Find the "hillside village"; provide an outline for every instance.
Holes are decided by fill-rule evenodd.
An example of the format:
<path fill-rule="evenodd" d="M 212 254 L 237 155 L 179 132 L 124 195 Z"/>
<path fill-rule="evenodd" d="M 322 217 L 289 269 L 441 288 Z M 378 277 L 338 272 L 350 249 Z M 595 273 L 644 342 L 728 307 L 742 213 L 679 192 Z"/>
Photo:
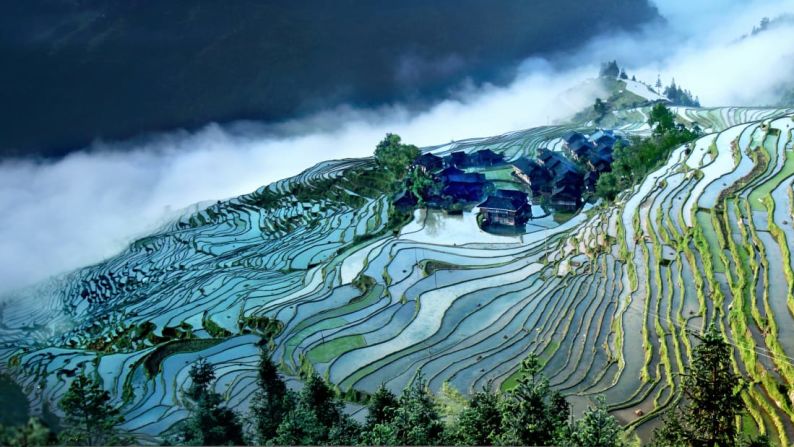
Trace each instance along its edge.
<path fill-rule="evenodd" d="M 457 151 L 441 156 L 427 152 L 416 158 L 410 168 L 415 175 L 408 176 L 404 190 L 394 199 L 394 205 L 403 212 L 418 206 L 442 210 L 452 214 L 470 210 L 477 213 L 481 229 L 512 227 L 520 230 L 529 220 L 553 213 L 575 213 L 593 195 L 598 178 L 602 173 L 611 171 L 615 143 L 628 144 L 626 139 L 611 130 L 600 129 L 588 136 L 580 132 L 570 131 L 563 135 L 562 150 L 538 149 L 534 158 L 522 157 L 509 161 L 489 148 L 469 152 Z"/>

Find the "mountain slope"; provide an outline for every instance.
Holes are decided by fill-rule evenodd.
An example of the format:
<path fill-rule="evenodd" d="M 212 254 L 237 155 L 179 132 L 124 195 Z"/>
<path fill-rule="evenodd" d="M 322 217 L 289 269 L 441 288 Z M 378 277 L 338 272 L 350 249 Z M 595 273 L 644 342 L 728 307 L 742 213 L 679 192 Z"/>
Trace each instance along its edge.
<path fill-rule="evenodd" d="M 519 362 L 528 352 L 540 353 L 553 386 L 567 394 L 577 408 L 602 393 L 614 415 L 646 439 L 660 411 L 680 400 L 680 377 L 696 341 L 692 333 L 714 319 L 733 342 L 735 366 L 753 381 L 744 396 L 749 409 L 746 421 L 785 443 L 794 438 L 789 390 L 794 378 L 787 356 L 793 355 L 794 301 L 792 190 L 794 167 L 791 134 L 794 109 L 676 108 L 677 116 L 710 132 L 690 146 L 677 148 L 667 162 L 611 207 L 581 212 L 562 224 L 550 216 L 532 221 L 528 234 L 499 236 L 480 231 L 471 212 L 456 217 L 421 210 L 396 234 L 392 232 L 387 198 L 356 183 L 351 173 L 367 172 L 371 159 L 328 161 L 291 178 L 189 215 L 136 243 L 114 258 L 8 297 L 0 315 L 0 360 L 39 408 L 46 402 L 51 409 L 77 370 L 96 371 L 117 403 L 125 403 L 125 428 L 144 437 L 154 437 L 186 415 L 180 395 L 190 364 L 200 356 L 217 365 L 218 388 L 235 407 L 245 408 L 254 386 L 259 341 L 267 341 L 284 372 L 294 375 L 314 368 L 352 397 L 373 391 L 381 382 L 398 391 L 421 369 L 436 391 L 446 380 L 463 392 L 511 386 Z M 512 160 L 542 147 L 560 148 L 562 134 L 577 125 L 543 127 L 429 148 L 437 153 L 490 148 Z M 646 108 L 612 112 L 613 121 L 626 133 L 647 134 Z"/>

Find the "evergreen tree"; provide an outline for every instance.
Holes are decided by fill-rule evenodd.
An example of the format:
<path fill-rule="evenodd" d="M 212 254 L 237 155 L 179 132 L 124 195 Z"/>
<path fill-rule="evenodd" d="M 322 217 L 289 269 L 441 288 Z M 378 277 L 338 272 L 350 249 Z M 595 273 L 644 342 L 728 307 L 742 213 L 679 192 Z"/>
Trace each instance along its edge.
<path fill-rule="evenodd" d="M 269 351 L 261 349 L 258 377 L 258 383 L 259 387 L 253 399 L 251 412 L 253 417 L 257 437 L 260 443 L 264 444 L 276 437 L 278 428 L 291 406 L 291 401 L 288 395 L 286 385 L 279 375 L 276 367 L 269 355 Z"/>
<path fill-rule="evenodd" d="M 661 74 L 657 75 L 657 80 L 655 84 L 655 86 L 657 90 L 657 92 L 661 92 L 661 89 L 663 86 L 660 75 Z"/>
<path fill-rule="evenodd" d="M 368 408 L 368 414 L 366 420 L 366 427 L 368 430 L 378 424 L 383 424 L 389 421 L 398 405 L 396 396 L 382 384 L 370 398 Z"/>
<path fill-rule="evenodd" d="M 326 443 L 327 439 L 327 430 L 320 422 L 315 413 L 304 405 L 298 404 L 286 414 L 277 429 L 277 433 L 275 440 L 275 445 L 321 445 Z"/>
<path fill-rule="evenodd" d="M 213 366 L 207 362 L 202 357 L 195 364 L 191 366 L 189 373 L 191 380 L 191 384 L 186 393 L 187 396 L 192 400 L 197 401 L 209 390 L 212 383 L 216 379 Z"/>
<path fill-rule="evenodd" d="M 120 436 L 115 427 L 124 421 L 118 409 L 111 405 L 109 393 L 103 389 L 99 382 L 91 379 L 84 375 L 78 375 L 72 382 L 69 388 L 58 404 L 64 413 L 63 422 L 64 428 L 59 437 L 63 443 L 69 445 L 84 445 L 88 446 L 101 445 L 115 445 L 127 441 Z"/>
<path fill-rule="evenodd" d="M 737 445 L 741 439 L 737 435 L 735 420 L 743 406 L 737 385 L 741 378 L 733 373 L 730 356 L 730 348 L 713 324 L 700 339 L 700 344 L 695 348 L 688 372 L 684 377 L 682 388 L 687 404 L 681 409 L 667 415 L 664 426 L 655 432 L 654 441 L 656 445 L 696 446 L 730 446 Z"/>
<path fill-rule="evenodd" d="M 321 378 L 317 374 L 313 374 L 306 382 L 294 406 L 286 415 L 278 426 L 275 440 L 275 444 L 308 445 L 345 444 L 354 444 L 358 442 L 360 435 L 360 427 L 348 416 L 343 411 L 343 404 L 329 385 Z"/>
<path fill-rule="evenodd" d="M 473 445 L 477 446 L 488 445 L 493 445 L 500 439 L 502 422 L 502 415 L 500 411 L 501 400 L 498 394 L 484 390 L 473 395 L 468 405 L 461 413 L 458 418 L 457 423 L 450 437 L 451 441 L 457 445 Z"/>
<path fill-rule="evenodd" d="M 599 119 L 603 117 L 609 110 L 608 104 L 606 102 L 599 98 L 598 97 L 595 101 L 593 108 L 594 112 L 598 115 Z"/>
<path fill-rule="evenodd" d="M 675 121 L 673 113 L 662 103 L 656 103 L 652 109 L 649 116 L 648 123 L 653 130 L 654 135 L 661 135 L 674 129 L 675 129 Z"/>
<path fill-rule="evenodd" d="M 571 446 L 584 447 L 620 447 L 624 445 L 622 438 L 622 430 L 615 418 L 608 413 L 603 397 L 599 397 L 595 406 L 586 410 L 581 419 L 577 420 L 573 425 L 566 444 Z"/>
<path fill-rule="evenodd" d="M 243 431 L 242 426 L 236 414 L 233 410 L 222 405 L 223 397 L 212 389 L 212 384 L 215 379 L 214 367 L 203 359 L 199 359 L 197 363 L 192 366 L 189 373 L 192 383 L 185 395 L 192 400 L 193 404 L 190 408 L 190 416 L 180 426 L 177 442 L 192 445 L 240 445 L 244 443 Z"/>
<path fill-rule="evenodd" d="M 599 76 L 605 78 L 617 78 L 620 74 L 621 71 L 616 61 L 614 60 L 612 61 L 606 62 L 601 65 Z"/>
<path fill-rule="evenodd" d="M 522 362 L 521 371 L 523 375 L 518 381 L 517 387 L 510 391 L 502 402 L 502 424 L 499 442 L 505 445 L 549 445 L 561 442 L 570 416 L 570 407 L 563 397 L 557 392 L 550 389 L 548 381 L 540 372 L 542 367 L 539 358 L 532 354 Z"/>
<path fill-rule="evenodd" d="M 423 376 L 419 375 L 410 386 L 405 389 L 398 400 L 398 406 L 394 411 L 390 421 L 382 424 L 377 424 L 370 430 L 365 439 L 369 441 L 378 440 L 388 441 L 393 445 L 437 445 L 442 443 L 444 434 L 444 426 L 432 396 L 427 389 L 427 384 Z"/>
<path fill-rule="evenodd" d="M 25 447 L 55 445 L 57 442 L 57 436 L 45 425 L 37 417 L 30 417 L 26 424 L 16 427 L 11 427 L 7 428 L 0 426 L 0 445 L 4 445 L 16 447 Z"/>
<path fill-rule="evenodd" d="M 626 70 L 621 70 L 620 73 L 620 79 L 621 79 L 625 80 L 629 78 L 628 77 L 625 71 Z"/>

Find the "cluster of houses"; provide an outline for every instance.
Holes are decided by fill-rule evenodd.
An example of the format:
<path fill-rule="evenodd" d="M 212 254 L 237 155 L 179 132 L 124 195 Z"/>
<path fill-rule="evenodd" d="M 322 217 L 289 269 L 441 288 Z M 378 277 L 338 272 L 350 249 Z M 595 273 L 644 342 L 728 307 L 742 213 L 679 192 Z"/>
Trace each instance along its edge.
<path fill-rule="evenodd" d="M 502 155 L 496 153 L 489 149 L 484 149 L 468 154 L 462 151 L 453 152 L 443 158 L 431 153 L 424 153 L 414 161 L 413 168 L 432 176 L 436 186 L 425 192 L 423 199 L 430 206 L 449 209 L 456 204 L 462 204 L 480 201 L 488 191 L 490 185 L 483 174 L 475 172 L 465 172 L 463 168 L 487 168 L 506 164 Z M 416 205 L 416 198 L 409 192 L 396 199 L 395 205 L 402 207 L 409 207 Z"/>
<path fill-rule="evenodd" d="M 536 159 L 520 158 L 513 162 L 515 176 L 530 186 L 533 197 L 547 197 L 549 205 L 560 210 L 573 211 L 581 207 L 584 192 L 593 192 L 600 174 L 610 171 L 613 158 L 613 149 L 616 142 L 624 140 L 609 130 L 599 130 L 589 137 L 577 132 L 570 132 L 564 135 L 564 152 L 557 152 L 542 148 L 538 150 Z"/>
<path fill-rule="evenodd" d="M 457 209 L 464 204 L 478 203 L 484 225 L 520 226 L 532 217 L 529 194 L 515 190 L 495 189 L 482 173 L 463 171 L 468 168 L 489 168 L 508 164 L 502 156 L 489 149 L 469 153 L 459 151 L 451 153 L 442 158 L 431 153 L 424 153 L 414 161 L 413 168 L 422 171 L 433 178 L 434 186 L 424 191 L 422 199 L 428 206 L 450 210 Z M 589 137 L 573 131 L 564 136 L 564 152 L 552 151 L 544 148 L 537 150 L 537 157 L 533 159 L 523 157 L 511 162 L 514 177 L 528 186 L 533 200 L 541 200 L 556 209 L 566 211 L 576 211 L 582 204 L 582 196 L 587 191 L 593 191 L 599 175 L 611 169 L 613 146 L 621 138 L 610 131 L 600 130 Z M 417 203 L 417 199 L 409 189 L 395 200 L 395 206 L 402 208 L 413 208 Z"/>

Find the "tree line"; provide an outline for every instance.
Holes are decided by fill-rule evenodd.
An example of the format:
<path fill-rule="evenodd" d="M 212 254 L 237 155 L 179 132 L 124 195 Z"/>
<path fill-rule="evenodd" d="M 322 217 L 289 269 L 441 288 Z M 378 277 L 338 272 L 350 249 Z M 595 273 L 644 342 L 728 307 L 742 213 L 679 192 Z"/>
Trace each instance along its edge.
<path fill-rule="evenodd" d="M 484 389 L 474 394 L 455 410 L 446 409 L 429 389 L 426 379 L 420 374 L 397 396 L 382 385 L 367 399 L 367 418 L 360 424 L 345 411 L 345 404 L 336 389 L 316 374 L 310 375 L 299 392 L 290 390 L 267 351 L 263 349 L 258 367 L 257 388 L 247 415 L 242 416 L 224 403 L 223 396 L 213 389 L 216 378 L 214 367 L 201 358 L 190 369 L 190 386 L 182 393 L 190 415 L 166 433 L 164 444 L 199 445 L 545 445 L 592 447 L 626 446 L 625 434 L 601 397 L 577 419 L 572 417 L 571 408 L 564 396 L 550 387 L 548 379 L 543 375 L 541 358 L 529 355 L 520 366 L 520 376 L 514 389 L 501 393 Z M 650 441 L 653 446 L 683 446 L 758 447 L 770 445 L 766 436 L 750 437 L 738 430 L 737 419 L 743 408 L 741 396 L 744 386 L 742 378 L 734 373 L 730 357 L 731 347 L 713 326 L 699 338 L 690 366 L 681 381 L 684 403 L 667 411 Z M 0 430 L 0 444 L 19 446 L 44 445 L 126 445 L 136 441 L 117 427 L 124 421 L 99 381 L 80 374 L 71 384 L 59 405 L 64 414 L 61 432 L 56 436 L 36 418 L 22 427 Z"/>

